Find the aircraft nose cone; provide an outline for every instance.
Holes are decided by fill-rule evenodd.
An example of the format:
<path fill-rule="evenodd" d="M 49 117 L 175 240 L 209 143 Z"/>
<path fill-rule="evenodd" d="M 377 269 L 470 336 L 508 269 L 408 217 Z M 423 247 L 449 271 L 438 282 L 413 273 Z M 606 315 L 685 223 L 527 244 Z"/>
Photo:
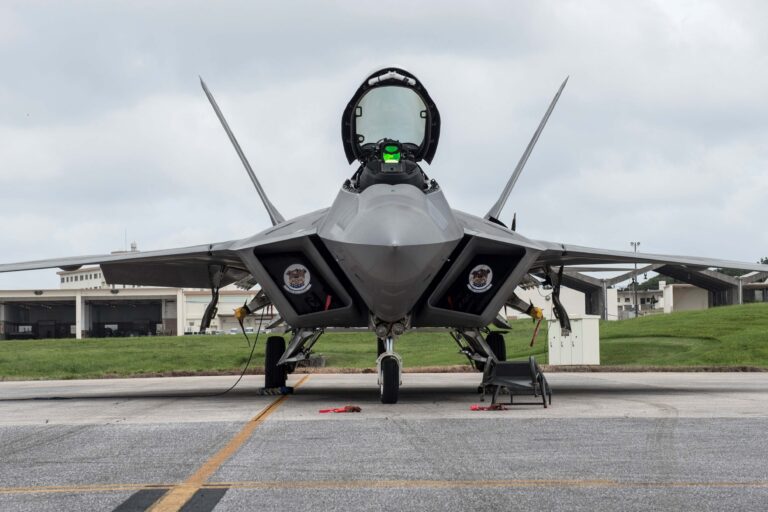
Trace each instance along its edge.
<path fill-rule="evenodd" d="M 384 321 L 399 321 L 411 311 L 460 239 L 462 234 L 450 210 L 441 204 L 442 195 L 431 198 L 412 185 L 376 185 L 359 194 L 354 205 L 348 204 L 329 214 L 329 221 L 337 213 L 336 222 L 326 224 L 320 231 L 321 237 L 372 313 Z M 366 194 L 370 189 L 377 189 L 374 194 Z"/>

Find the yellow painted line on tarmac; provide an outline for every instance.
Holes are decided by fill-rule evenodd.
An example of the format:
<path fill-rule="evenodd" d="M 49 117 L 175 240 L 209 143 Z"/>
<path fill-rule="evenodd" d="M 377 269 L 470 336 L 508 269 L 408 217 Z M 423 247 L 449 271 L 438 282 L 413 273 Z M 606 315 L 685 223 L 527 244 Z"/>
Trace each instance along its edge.
<path fill-rule="evenodd" d="M 256 428 L 264 422 L 290 395 L 282 395 L 271 403 L 253 418 L 220 450 L 205 462 L 186 480 L 180 484 L 175 486 L 150 508 L 149 512 L 175 512 L 181 509 L 184 505 L 206 482 L 221 466 L 228 459 L 250 438 Z M 310 375 L 306 375 L 293 386 L 295 390 L 309 379 Z"/>
<path fill-rule="evenodd" d="M 49 493 L 88 493 L 111 492 L 150 489 L 164 489 L 173 487 L 174 484 L 106 484 L 102 485 L 84 485 L 62 486 L 46 486 L 24 487 L 0 487 L 0 495 L 5 494 L 26 494 Z"/>

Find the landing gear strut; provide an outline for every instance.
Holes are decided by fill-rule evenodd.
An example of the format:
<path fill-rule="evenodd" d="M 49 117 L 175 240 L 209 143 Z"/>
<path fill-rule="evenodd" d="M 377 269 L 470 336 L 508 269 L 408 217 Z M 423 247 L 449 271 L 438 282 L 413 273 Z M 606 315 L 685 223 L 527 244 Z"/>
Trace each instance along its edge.
<path fill-rule="evenodd" d="M 378 381 L 380 389 L 380 399 L 383 404 L 392 404 L 397 403 L 401 381 L 401 374 L 402 360 L 400 356 L 394 352 L 394 337 L 388 336 L 379 342 L 383 342 L 384 351 L 380 354 L 377 360 L 378 376 Z"/>
<path fill-rule="evenodd" d="M 377 357 L 381 356 L 386 350 L 385 345 L 385 340 L 381 338 L 377 338 Z"/>
<path fill-rule="evenodd" d="M 506 350 L 503 337 L 499 334 L 489 333 L 488 339 L 484 338 L 481 330 L 471 329 L 458 329 L 450 332 L 452 337 L 459 347 L 461 353 L 468 357 L 470 364 L 473 364 L 478 371 L 484 371 L 486 364 L 490 358 L 497 361 L 506 359 Z"/>

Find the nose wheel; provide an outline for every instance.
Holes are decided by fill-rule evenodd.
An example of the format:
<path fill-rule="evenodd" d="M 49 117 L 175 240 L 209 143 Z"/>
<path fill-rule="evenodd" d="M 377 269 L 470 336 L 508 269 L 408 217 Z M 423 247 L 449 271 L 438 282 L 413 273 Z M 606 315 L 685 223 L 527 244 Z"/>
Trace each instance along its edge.
<path fill-rule="evenodd" d="M 397 403 L 399 394 L 400 380 L 400 365 L 398 360 L 394 357 L 387 357 L 382 360 L 380 364 L 380 373 L 379 377 L 380 387 L 380 399 L 383 404 L 392 404 Z"/>
<path fill-rule="evenodd" d="M 379 356 L 377 360 L 378 374 L 378 381 L 380 389 L 380 399 L 383 404 L 392 404 L 397 403 L 399 395 L 399 389 L 401 382 L 401 373 L 402 361 L 400 356 L 393 351 L 393 339 L 389 337 L 384 340 L 384 350 Z"/>

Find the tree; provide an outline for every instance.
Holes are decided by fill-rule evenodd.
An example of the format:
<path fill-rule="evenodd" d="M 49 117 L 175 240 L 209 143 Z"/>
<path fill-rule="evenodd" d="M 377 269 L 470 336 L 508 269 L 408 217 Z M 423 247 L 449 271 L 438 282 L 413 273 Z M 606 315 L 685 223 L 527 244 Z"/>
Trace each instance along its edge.
<path fill-rule="evenodd" d="M 680 282 L 670 277 L 659 275 L 657 275 L 643 282 L 638 284 L 638 290 L 657 290 L 659 287 L 659 281 L 665 281 L 667 285 Z M 631 285 L 626 288 L 631 290 Z"/>
<path fill-rule="evenodd" d="M 760 264 L 768 264 L 768 257 L 763 257 L 757 262 Z"/>
<path fill-rule="evenodd" d="M 736 277 L 743 275 L 748 272 L 743 270 L 738 269 L 718 268 L 714 268 L 715 271 L 729 276 Z"/>

